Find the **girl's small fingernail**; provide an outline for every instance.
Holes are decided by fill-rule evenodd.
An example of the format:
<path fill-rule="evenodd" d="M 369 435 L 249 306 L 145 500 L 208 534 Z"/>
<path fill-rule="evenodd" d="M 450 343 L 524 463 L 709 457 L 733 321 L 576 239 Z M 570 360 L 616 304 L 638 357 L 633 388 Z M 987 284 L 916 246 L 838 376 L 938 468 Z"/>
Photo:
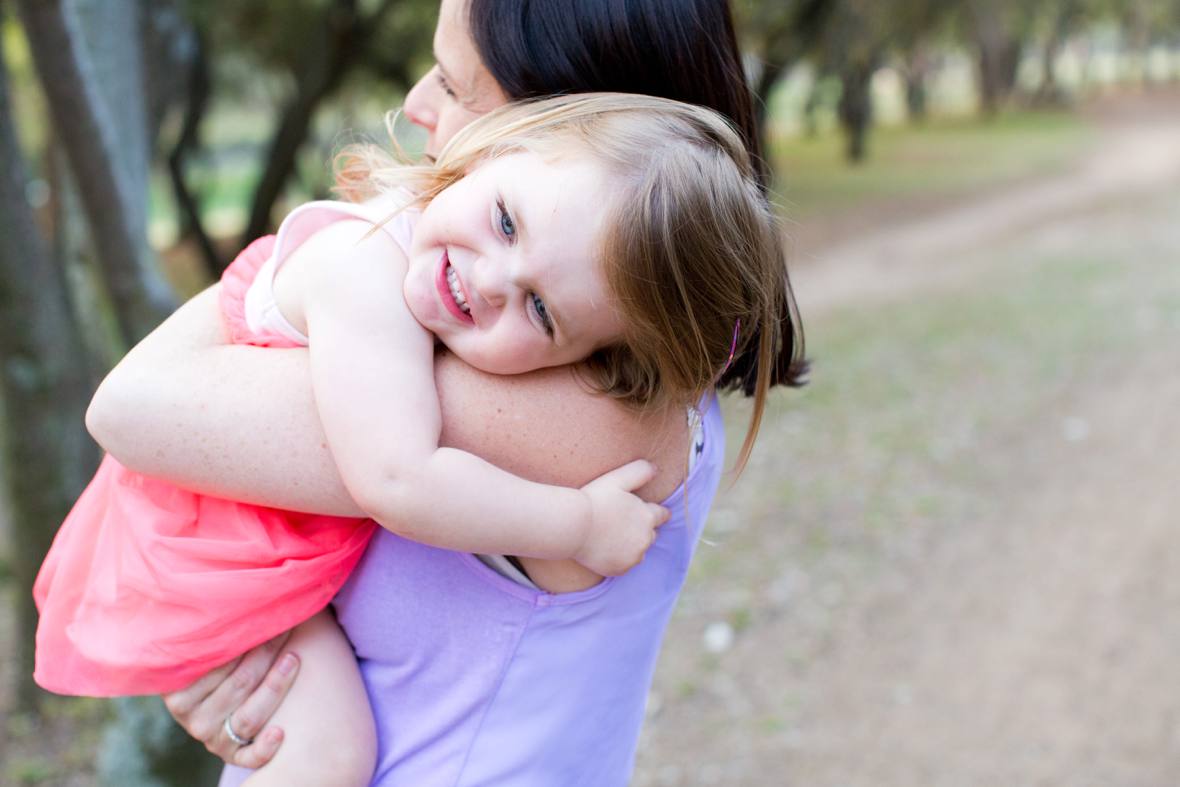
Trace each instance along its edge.
<path fill-rule="evenodd" d="M 297 665 L 297 658 L 292 654 L 288 653 L 281 658 L 278 665 L 279 673 L 285 676 L 290 675 L 295 669 Z"/>

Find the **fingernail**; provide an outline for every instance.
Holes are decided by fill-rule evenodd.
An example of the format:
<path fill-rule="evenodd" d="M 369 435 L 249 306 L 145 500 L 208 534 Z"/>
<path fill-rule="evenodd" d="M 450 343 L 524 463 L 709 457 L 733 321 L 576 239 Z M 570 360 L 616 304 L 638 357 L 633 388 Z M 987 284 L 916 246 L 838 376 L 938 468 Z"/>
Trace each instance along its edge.
<path fill-rule="evenodd" d="M 288 653 L 281 658 L 278 665 L 278 669 L 281 675 L 287 676 L 291 674 L 295 669 L 297 665 L 297 658 L 292 654 Z"/>

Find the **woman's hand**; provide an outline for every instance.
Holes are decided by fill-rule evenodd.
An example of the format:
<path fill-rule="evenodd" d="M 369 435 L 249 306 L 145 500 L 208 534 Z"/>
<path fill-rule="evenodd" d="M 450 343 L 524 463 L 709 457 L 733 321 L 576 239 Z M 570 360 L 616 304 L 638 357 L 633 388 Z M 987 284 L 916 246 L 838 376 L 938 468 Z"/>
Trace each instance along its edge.
<path fill-rule="evenodd" d="M 186 688 L 163 696 L 164 703 L 171 714 L 189 735 L 202 742 L 210 752 L 229 764 L 253 769 L 263 766 L 273 758 L 283 740 L 283 730 L 266 725 L 289 690 L 297 674 L 299 663 L 294 653 L 281 653 L 290 635 L 289 631 L 247 652 L 237 659 L 208 673 Z M 231 721 L 233 731 L 240 738 L 251 742 L 245 746 L 232 741 L 226 730 L 226 719 Z"/>

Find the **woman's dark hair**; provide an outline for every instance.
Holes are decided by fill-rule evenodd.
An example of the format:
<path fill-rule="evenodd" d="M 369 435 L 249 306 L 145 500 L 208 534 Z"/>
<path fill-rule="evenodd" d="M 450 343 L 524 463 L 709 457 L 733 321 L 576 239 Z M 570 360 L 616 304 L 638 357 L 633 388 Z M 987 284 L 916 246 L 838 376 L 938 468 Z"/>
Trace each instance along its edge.
<path fill-rule="evenodd" d="M 606 91 L 651 95 L 709 107 L 727 117 L 738 130 L 750 154 L 764 192 L 769 185 L 768 170 L 762 154 L 752 94 L 746 81 L 728 0 L 469 0 L 469 27 L 479 56 L 506 95 L 514 100 L 563 94 Z M 789 286 L 781 311 L 782 343 L 771 378 L 771 384 L 800 385 L 806 370 L 801 326 Z M 718 388 L 754 394 L 758 359 L 756 353 L 747 352 L 737 356 L 718 382 Z"/>

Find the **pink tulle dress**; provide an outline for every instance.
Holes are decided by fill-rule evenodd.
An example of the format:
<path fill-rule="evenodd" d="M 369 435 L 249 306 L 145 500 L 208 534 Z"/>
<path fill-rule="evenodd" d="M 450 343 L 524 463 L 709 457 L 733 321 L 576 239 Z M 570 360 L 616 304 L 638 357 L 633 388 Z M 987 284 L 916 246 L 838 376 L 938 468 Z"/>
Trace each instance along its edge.
<path fill-rule="evenodd" d="M 185 687 L 203 674 L 314 615 L 334 597 L 363 553 L 376 526 L 371 520 L 295 513 L 193 493 L 127 469 L 108 455 L 60 528 L 35 582 L 34 596 L 39 612 L 34 679 L 44 689 L 61 694 L 103 696 L 163 693 Z M 341 218 L 364 217 L 379 223 L 391 211 L 366 206 L 322 202 L 301 207 L 286 220 L 276 236 L 262 237 L 243 250 L 223 275 L 220 306 L 233 342 L 274 347 L 300 347 L 299 336 L 247 318 L 246 297 L 259 273 L 271 276 L 288 253 L 317 229 Z M 410 227 L 406 213 L 381 226 L 407 249 Z"/>

